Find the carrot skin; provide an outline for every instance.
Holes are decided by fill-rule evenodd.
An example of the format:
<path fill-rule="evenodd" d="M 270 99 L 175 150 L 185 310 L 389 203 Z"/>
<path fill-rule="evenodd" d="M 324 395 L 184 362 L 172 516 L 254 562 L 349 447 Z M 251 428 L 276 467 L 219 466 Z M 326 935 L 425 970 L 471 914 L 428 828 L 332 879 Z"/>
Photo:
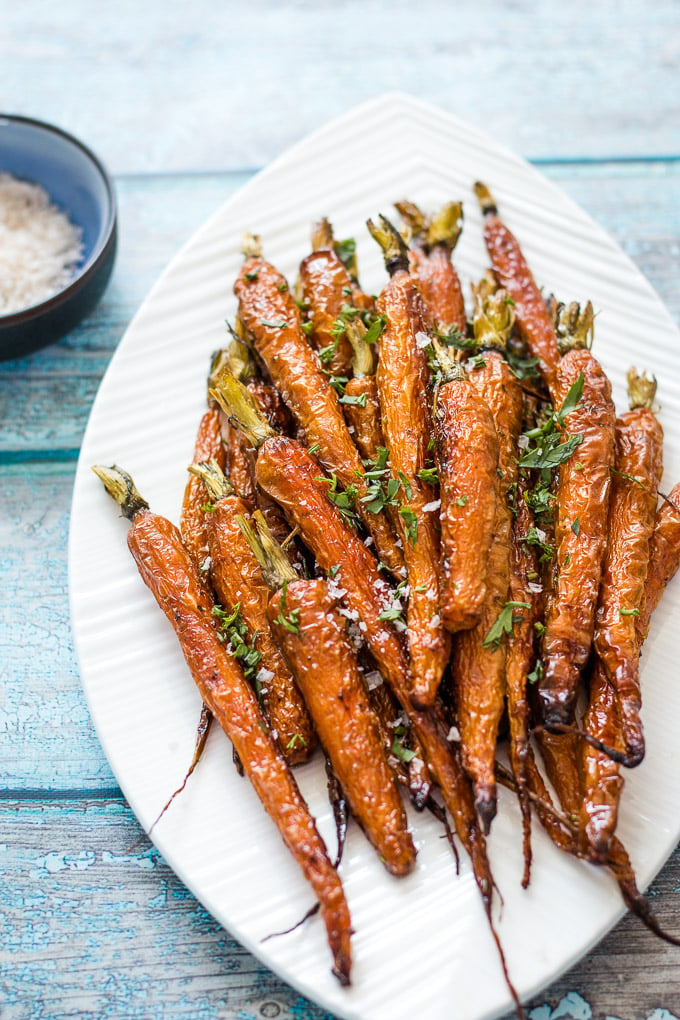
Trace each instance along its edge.
<path fill-rule="evenodd" d="M 615 691 L 619 705 L 623 747 L 632 760 L 638 763 L 644 755 L 644 740 L 640 718 L 641 698 L 639 675 L 639 648 L 636 632 L 636 616 L 644 600 L 652 535 L 654 531 L 658 487 L 661 481 L 663 432 L 658 420 L 650 409 L 643 407 L 626 412 L 616 422 L 616 472 L 612 479 L 608 532 L 609 538 L 603 567 L 594 635 L 594 648 Z"/>
<path fill-rule="evenodd" d="M 436 244 L 428 251 L 421 249 L 412 250 L 409 254 L 411 270 L 416 279 L 418 289 L 428 312 L 441 331 L 448 331 L 454 329 L 464 333 L 466 326 L 466 316 L 464 300 L 460 281 L 451 259 L 451 255 L 445 245 Z"/>
<path fill-rule="evenodd" d="M 385 440 L 382 428 L 379 401 L 375 376 L 359 376 L 350 379 L 345 388 L 345 395 L 352 397 L 365 397 L 364 407 L 359 404 L 348 404 L 344 406 L 345 416 L 354 442 L 363 460 L 377 461 L 380 447 L 385 448 Z M 398 576 L 406 576 L 402 548 L 396 544 L 401 527 L 397 506 L 388 505 L 384 508 L 391 527 L 392 535 L 391 562 L 400 565 L 395 572 Z"/>
<path fill-rule="evenodd" d="M 486 592 L 481 608 L 479 622 L 471 629 L 459 632 L 453 642 L 452 669 L 464 764 L 474 783 L 477 807 L 487 832 L 496 811 L 495 751 L 499 723 L 504 710 L 506 685 L 505 676 L 506 643 L 502 640 L 497 647 L 486 644 L 486 638 L 508 599 L 510 580 L 510 560 L 512 513 L 506 496 L 517 480 L 516 444 L 522 421 L 523 407 L 522 394 L 506 361 L 498 352 L 491 351 L 484 354 L 484 363 L 470 373 L 468 380 L 488 406 L 498 439 L 499 459 L 493 494 L 494 518 L 492 527 L 493 539 L 487 559 Z"/>
<path fill-rule="evenodd" d="M 335 344 L 336 349 L 325 366 L 334 375 L 350 377 L 353 353 L 351 343 L 344 335 L 333 336 L 331 332 L 340 314 L 343 305 L 353 305 L 352 281 L 346 268 L 332 248 L 321 248 L 306 257 L 300 265 L 300 279 L 304 299 L 309 309 L 312 326 L 310 341 L 315 350 L 319 351 Z"/>
<path fill-rule="evenodd" d="M 207 501 L 205 487 L 199 478 L 190 474 L 186 483 L 180 517 L 180 528 L 183 540 L 198 570 L 204 564 L 209 554 L 206 522 L 203 508 Z M 223 471 L 225 464 L 225 450 L 222 442 L 221 425 L 221 410 L 216 406 L 210 406 L 204 413 L 200 421 L 194 448 L 193 463 L 215 459 Z"/>
<path fill-rule="evenodd" d="M 287 585 L 285 595 L 280 590 L 273 595 L 267 612 L 273 631 L 291 667 L 311 713 L 321 742 L 353 813 L 390 873 L 399 876 L 409 874 L 415 865 L 415 849 L 408 829 L 405 811 L 381 741 L 378 722 L 372 710 L 354 652 L 346 633 L 346 621 L 337 610 L 337 598 L 331 597 L 326 582 L 319 580 L 301 580 Z M 292 628 L 281 621 L 292 618 L 296 621 Z"/>
<path fill-rule="evenodd" d="M 645 590 L 645 600 L 640 609 L 640 616 L 634 621 L 640 648 L 648 636 L 652 613 L 656 608 L 667 585 L 680 567 L 680 483 L 677 483 L 657 511 L 654 529 L 650 545 L 650 557 Z"/>
<path fill-rule="evenodd" d="M 547 310 L 543 296 L 534 279 L 516 238 L 495 212 L 484 216 L 484 237 L 493 268 L 501 287 L 507 291 L 513 301 L 517 324 L 526 342 L 532 357 L 538 358 L 538 367 L 551 393 L 553 389 L 560 357 L 554 324 Z"/>
<path fill-rule="evenodd" d="M 211 622 L 212 601 L 181 541 L 180 533 L 168 520 L 148 512 L 137 513 L 128 533 L 128 545 L 144 580 L 175 630 L 191 673 L 203 700 L 228 736 L 259 798 L 318 897 L 334 962 L 334 972 L 342 984 L 349 984 L 351 965 L 351 921 L 340 879 L 328 856 L 326 848 L 292 774 L 273 742 L 254 695 L 235 660 L 228 655 Z"/>
<path fill-rule="evenodd" d="M 440 386 L 435 417 L 435 446 L 441 505 L 440 613 L 446 629 L 451 632 L 469 629 L 479 623 L 486 590 L 487 565 L 495 518 L 499 445 L 493 418 L 486 404 L 467 380 L 456 380 Z"/>
<path fill-rule="evenodd" d="M 397 270 L 379 296 L 378 311 L 386 316 L 385 328 L 380 339 L 379 362 L 376 375 L 385 437 L 393 476 L 407 479 L 411 495 L 401 506 L 415 515 L 417 531 L 409 537 L 402 524 L 402 542 L 410 589 L 408 612 L 408 635 L 413 683 L 412 699 L 417 707 L 424 708 L 433 704 L 450 653 L 450 639 L 442 624 L 438 609 L 439 563 L 439 523 L 437 514 L 425 508 L 436 502 L 433 488 L 417 476 L 427 465 L 432 427 L 427 395 L 428 371 L 425 356 L 416 338 L 426 325 L 422 303 L 414 282 L 406 270 Z"/>
<path fill-rule="evenodd" d="M 545 673 L 538 689 L 544 723 L 572 724 L 581 674 L 590 653 L 603 560 L 607 542 L 608 511 L 615 450 L 615 413 L 609 381 L 596 359 L 585 349 L 574 349 L 565 354 L 557 369 L 554 406 L 560 407 L 572 384 L 583 374 L 584 384 L 582 400 L 565 420 L 565 429 L 572 435 L 583 435 L 582 442 L 568 459 L 560 465 L 556 502 L 555 540 L 557 553 L 557 579 L 548 604 L 542 656 Z"/>

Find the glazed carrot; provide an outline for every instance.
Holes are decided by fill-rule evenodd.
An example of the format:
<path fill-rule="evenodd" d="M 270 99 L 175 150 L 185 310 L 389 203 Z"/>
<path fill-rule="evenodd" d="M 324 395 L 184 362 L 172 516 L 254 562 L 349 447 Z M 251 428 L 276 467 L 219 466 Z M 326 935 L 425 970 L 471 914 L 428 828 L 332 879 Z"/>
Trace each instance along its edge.
<path fill-rule="evenodd" d="M 463 226 L 463 210 L 461 202 L 448 202 L 432 218 L 427 218 L 414 203 L 405 201 L 395 203 L 397 209 L 412 230 L 415 244 L 409 254 L 412 275 L 416 278 L 418 287 L 426 307 L 438 330 L 444 333 L 458 332 L 463 334 L 466 329 L 466 317 L 464 300 L 460 281 L 452 262 L 452 253 L 458 241 Z"/>
<path fill-rule="evenodd" d="M 367 478 L 370 482 L 369 493 L 362 499 L 372 505 L 382 505 L 391 526 L 393 543 L 391 554 L 393 562 L 401 564 L 397 574 L 406 576 L 402 550 L 404 543 L 398 543 L 397 537 L 400 533 L 399 500 L 395 497 L 400 485 L 393 479 L 390 483 L 389 453 L 385 445 L 375 373 L 375 357 L 372 345 L 365 341 L 366 329 L 360 319 L 347 322 L 346 335 L 352 345 L 353 353 L 352 365 L 353 375 L 345 387 L 345 396 L 349 399 L 344 406 L 345 416 L 355 444 L 363 460 Z"/>
<path fill-rule="evenodd" d="M 253 682 L 281 753 L 291 765 L 307 760 L 315 746 L 314 728 L 303 699 L 271 630 L 267 614 L 270 592 L 263 580 L 258 562 L 240 529 L 237 518 L 250 512 L 249 506 L 237 494 L 216 463 L 201 462 L 190 468 L 195 477 L 200 478 L 210 510 L 206 514 L 210 556 L 210 580 L 222 610 L 217 619 L 237 617 L 225 634 L 235 655 L 241 650 L 247 664 L 252 659 Z M 247 632 L 240 635 L 237 624 L 242 620 Z"/>
<path fill-rule="evenodd" d="M 435 454 L 441 504 L 440 613 L 445 626 L 451 632 L 470 629 L 480 622 L 486 591 L 487 567 L 495 520 L 497 503 L 499 443 L 492 415 L 486 403 L 466 376 L 462 365 L 451 360 L 443 347 L 434 340 L 442 376 L 437 391 L 434 418 Z"/>
<path fill-rule="evenodd" d="M 318 460 L 349 494 L 356 494 L 356 511 L 375 542 L 378 554 L 390 569 L 398 570 L 401 564 L 391 559 L 392 540 L 388 523 L 383 513 L 372 513 L 361 499 L 368 493 L 361 460 L 349 434 L 338 398 L 302 331 L 299 310 L 283 276 L 261 256 L 259 243 L 251 239 L 245 248 L 249 252 L 234 287 L 239 303 L 239 316 L 284 400 L 303 429 L 308 443 L 318 448 Z"/>
<path fill-rule="evenodd" d="M 408 252 L 399 234 L 382 216 L 380 228 L 368 221 L 369 230 L 382 249 L 390 278 L 378 300 L 378 310 L 385 318 L 385 327 L 381 336 L 377 380 L 384 433 L 393 476 L 403 481 L 404 493 L 400 514 L 402 521 L 402 540 L 410 590 L 407 616 L 409 649 L 413 681 L 412 699 L 421 708 L 433 705 L 449 656 L 450 639 L 442 624 L 438 606 L 439 538 L 438 504 L 433 487 L 423 474 L 428 467 L 432 431 L 427 389 L 429 379 L 427 363 L 422 346 L 428 345 L 431 338 L 424 331 L 426 323 L 422 301 L 408 269 Z"/>
<path fill-rule="evenodd" d="M 640 610 L 640 615 L 635 622 L 640 648 L 647 637 L 650 625 L 651 615 L 657 606 L 668 583 L 680 566 L 680 482 L 664 500 L 657 512 L 654 530 L 650 546 L 650 557 L 644 603 Z"/>
<path fill-rule="evenodd" d="M 542 588 L 535 546 L 528 540 L 535 532 L 534 519 L 525 497 L 529 485 L 525 472 L 520 472 L 514 501 L 510 555 L 510 571 L 509 600 L 517 606 L 529 607 L 515 617 L 514 625 L 507 636 L 505 670 L 507 709 L 509 728 L 509 753 L 512 772 L 515 779 L 522 820 L 525 868 L 522 884 L 525 888 L 529 885 L 532 855 L 531 846 L 531 812 L 528 792 L 527 763 L 530 751 L 529 738 L 530 710 L 527 688 L 534 660 L 534 627 L 542 608 Z"/>
<path fill-rule="evenodd" d="M 378 722 L 371 708 L 354 649 L 347 635 L 347 620 L 338 612 L 338 598 L 324 580 L 299 580 L 261 518 L 257 513 L 254 518 L 257 531 L 241 517 L 239 523 L 261 566 L 263 576 L 274 591 L 268 607 L 268 615 L 272 630 L 289 663 L 312 716 L 322 745 L 352 812 L 389 872 L 398 876 L 408 874 L 415 866 L 415 851 L 398 789 L 381 742 Z"/>
<path fill-rule="evenodd" d="M 493 540 L 487 559 L 484 598 L 480 606 L 479 622 L 472 628 L 457 634 L 453 644 L 451 664 L 464 764 L 473 781 L 477 807 L 487 832 L 496 811 L 495 750 L 499 723 L 504 710 L 506 686 L 505 673 L 506 648 L 505 633 L 522 620 L 523 612 L 529 605 L 521 602 L 516 605 L 509 599 L 512 514 L 507 495 L 513 492 L 517 478 L 517 441 L 522 424 L 523 400 L 521 389 L 503 354 L 505 343 L 514 321 L 503 291 L 495 293 L 483 286 L 475 291 L 475 333 L 480 342 L 480 355 L 467 375 L 471 386 L 488 407 L 498 440 L 498 472 L 486 499 L 491 503 Z M 473 476 L 477 466 L 477 459 L 471 459 L 466 472 Z M 507 615 L 509 627 L 502 625 Z"/>
<path fill-rule="evenodd" d="M 213 625 L 211 598 L 181 541 L 179 531 L 166 519 L 152 513 L 135 488 L 130 477 L 119 469 L 96 466 L 95 472 L 131 522 L 128 545 L 144 580 L 175 630 L 190 671 L 203 699 L 231 741 L 258 796 L 317 896 L 324 921 L 334 962 L 333 972 L 342 984 L 349 984 L 351 965 L 351 921 L 340 879 L 328 856 L 326 848 L 292 774 L 271 738 L 266 722 L 236 660 L 228 654 Z"/>
<path fill-rule="evenodd" d="M 565 354 L 557 367 L 554 385 L 554 407 L 571 406 L 568 416 L 562 415 L 561 431 L 571 436 L 556 452 L 567 455 L 560 464 L 556 495 L 557 515 L 555 533 L 557 556 L 555 588 L 547 609 L 542 650 L 543 677 L 538 688 L 544 722 L 548 725 L 572 723 L 581 674 L 591 650 L 597 601 L 607 537 L 608 510 L 615 451 L 615 411 L 611 395 L 611 385 L 601 366 L 587 348 L 576 347 Z M 592 308 L 590 304 L 581 316 L 574 305 L 565 312 L 575 325 L 574 342 L 580 342 L 592 331 Z M 575 406 L 572 398 L 581 395 Z"/>
<path fill-rule="evenodd" d="M 204 486 L 198 478 L 191 474 L 185 488 L 180 518 L 180 529 L 184 543 L 198 569 L 202 567 L 209 555 L 205 513 L 203 507 L 206 502 Z M 204 413 L 200 422 L 194 449 L 194 461 L 215 460 L 223 470 L 225 463 L 225 452 L 222 440 L 220 408 L 213 402 Z"/>
<path fill-rule="evenodd" d="M 538 358 L 538 366 L 551 394 L 560 357 L 554 323 L 546 307 L 543 296 L 534 279 L 515 237 L 499 217 L 496 204 L 486 185 L 478 181 L 474 187 L 484 215 L 484 237 L 494 272 L 502 288 L 506 290 L 513 301 L 518 326 L 528 346 L 531 355 Z"/>
<path fill-rule="evenodd" d="M 353 307 L 352 281 L 345 266 L 338 256 L 333 246 L 333 232 L 329 222 L 325 217 L 314 228 L 312 234 L 313 252 L 302 261 L 299 272 L 300 285 L 303 298 L 308 310 L 308 321 L 311 325 L 309 339 L 314 349 L 323 354 L 324 367 L 334 376 L 349 377 L 352 359 L 352 347 L 343 332 L 336 328 L 343 306 Z"/>
<path fill-rule="evenodd" d="M 655 523 L 658 487 L 661 481 L 663 431 L 651 408 L 656 390 L 656 383 L 640 376 L 632 369 L 628 374 L 630 410 L 617 419 L 615 468 L 612 478 L 607 550 L 603 567 L 594 637 L 594 648 L 615 691 L 621 715 L 623 746 L 633 765 L 639 763 L 644 755 L 644 740 L 639 714 L 641 703 L 638 662 L 639 650 L 636 634 L 636 620 L 644 600 L 651 542 Z"/>
<path fill-rule="evenodd" d="M 583 793 L 579 813 L 579 843 L 582 853 L 590 851 L 595 859 L 602 863 L 606 862 L 618 818 L 619 803 L 624 781 L 620 775 L 620 765 L 608 755 L 584 741 L 579 748 L 581 779 Z M 586 732 L 609 746 L 620 749 L 622 728 L 619 704 L 615 687 L 609 679 L 602 661 L 597 659 L 589 680 L 589 705 L 582 725 Z"/>

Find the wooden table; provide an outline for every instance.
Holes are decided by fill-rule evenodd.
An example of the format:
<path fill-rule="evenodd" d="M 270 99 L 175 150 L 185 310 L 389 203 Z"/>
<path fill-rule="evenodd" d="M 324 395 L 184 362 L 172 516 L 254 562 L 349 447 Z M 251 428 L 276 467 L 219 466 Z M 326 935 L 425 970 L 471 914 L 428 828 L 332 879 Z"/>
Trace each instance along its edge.
<path fill-rule="evenodd" d="M 115 175 L 120 207 L 121 246 L 113 282 L 95 314 L 69 336 L 31 357 L 0 365 L 1 632 L 0 763 L 0 1016 L 5 1020 L 29 1018 L 319 1018 L 327 1016 L 271 974 L 212 920 L 175 877 L 143 834 L 117 787 L 93 730 L 83 698 L 69 628 L 66 552 L 72 480 L 84 427 L 94 395 L 116 344 L 149 288 L 174 252 L 202 221 L 258 168 L 321 122 L 386 89 L 400 88 L 486 126 L 490 133 L 530 158 L 615 236 L 680 319 L 680 9 L 674 0 L 529 3 L 376 0 L 222 3 L 200 0 L 184 5 L 123 0 L 95 7 L 80 0 L 50 6 L 26 0 L 21 5 L 4 3 L 0 23 L 1 108 L 58 123 L 92 145 Z M 532 1020 L 605 1018 L 667 1020 L 680 1014 L 680 951 L 657 941 L 628 916 L 581 963 L 530 1003 Z M 662 924 L 680 930 L 680 854 L 676 852 L 649 891 Z"/>

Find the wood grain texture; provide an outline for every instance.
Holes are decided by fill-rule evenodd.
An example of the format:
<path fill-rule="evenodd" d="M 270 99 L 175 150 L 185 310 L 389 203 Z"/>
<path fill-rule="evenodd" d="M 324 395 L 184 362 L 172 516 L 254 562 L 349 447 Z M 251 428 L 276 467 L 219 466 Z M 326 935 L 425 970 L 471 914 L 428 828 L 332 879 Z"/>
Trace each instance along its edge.
<path fill-rule="evenodd" d="M 542 3 L 526 0 L 488 5 L 462 0 L 454 5 L 428 0 L 415 5 L 405 0 L 298 0 L 294 3 L 194 0 L 189 18 L 186 7 L 121 0 L 98 8 L 95 25 L 86 0 L 48 6 L 38 0 L 5 6 L 0 44 L 4 108 L 39 116 L 75 132 L 101 153 L 114 172 L 261 166 L 321 123 L 384 91 L 400 89 L 486 124 L 499 140 L 531 156 L 608 156 L 677 153 L 680 100 L 677 77 L 679 11 L 673 0 Z"/>

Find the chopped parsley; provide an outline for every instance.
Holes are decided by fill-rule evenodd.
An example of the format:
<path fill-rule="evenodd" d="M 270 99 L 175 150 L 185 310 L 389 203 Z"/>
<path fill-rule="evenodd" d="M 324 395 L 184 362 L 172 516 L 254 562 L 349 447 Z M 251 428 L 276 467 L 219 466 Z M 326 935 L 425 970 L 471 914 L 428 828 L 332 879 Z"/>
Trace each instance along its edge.
<path fill-rule="evenodd" d="M 555 553 L 555 548 L 545 541 L 546 537 L 544 532 L 532 526 L 529 529 L 526 534 L 520 537 L 520 541 L 537 548 L 541 551 L 540 563 L 551 559 Z"/>
<path fill-rule="evenodd" d="M 489 630 L 482 644 L 482 647 L 490 647 L 495 651 L 499 648 L 503 637 L 512 633 L 513 625 L 525 618 L 521 615 L 514 614 L 514 610 L 519 608 L 530 609 L 530 603 L 514 601 L 507 601 L 501 610 L 496 620 Z"/>
<path fill-rule="evenodd" d="M 436 485 L 439 481 L 437 470 L 435 466 L 422 469 L 418 472 L 417 477 L 424 482 L 431 485 Z"/>
<path fill-rule="evenodd" d="M 462 495 L 454 501 L 455 505 L 462 507 L 465 507 L 467 503 L 468 497 L 467 495 Z"/>
<path fill-rule="evenodd" d="M 244 274 L 244 278 L 249 282 L 253 282 L 257 280 L 259 275 L 259 271 L 249 271 Z"/>
<path fill-rule="evenodd" d="M 527 675 L 527 680 L 530 684 L 534 684 L 540 682 L 544 675 L 544 668 L 541 660 L 537 659 L 534 669 Z"/>
<path fill-rule="evenodd" d="M 274 321 L 263 319 L 259 319 L 260 324 L 266 327 L 283 329 L 288 328 L 288 322 L 284 320 L 278 321 Z"/>
<path fill-rule="evenodd" d="M 571 529 L 575 536 L 579 537 L 580 531 L 580 522 L 577 516 L 571 524 Z"/>
<path fill-rule="evenodd" d="M 360 406 L 362 408 L 366 407 L 367 394 L 365 392 L 359 395 L 348 395 L 344 393 L 339 397 L 339 402 L 344 405 Z"/>
<path fill-rule="evenodd" d="M 297 747 L 306 748 L 308 745 L 307 741 L 301 734 L 297 733 L 291 737 L 286 746 L 286 750 L 292 751 Z"/>
<path fill-rule="evenodd" d="M 639 617 L 641 611 L 637 608 L 628 609 L 621 607 L 619 611 L 621 616 L 627 617 L 628 616 L 632 616 Z"/>
<path fill-rule="evenodd" d="M 248 628 L 241 615 L 239 601 L 230 613 L 218 605 L 213 606 L 212 614 L 216 619 L 221 639 L 229 643 L 228 653 L 240 662 L 246 680 L 255 683 L 262 655 L 255 647 L 258 631 L 254 632 L 250 641 Z M 259 697 L 260 691 L 258 686 L 257 693 Z"/>
<path fill-rule="evenodd" d="M 368 328 L 363 338 L 363 341 L 368 344 L 373 344 L 379 339 L 385 329 L 386 321 L 386 316 L 382 315 L 378 315 Z"/>
<path fill-rule="evenodd" d="M 416 753 L 414 750 L 406 748 L 401 741 L 396 735 L 392 741 L 391 752 L 396 757 L 407 764 L 414 758 L 416 757 Z"/>
<path fill-rule="evenodd" d="M 280 603 L 281 609 L 275 620 L 275 622 L 294 634 L 300 634 L 300 624 L 299 622 L 300 610 L 296 609 L 292 610 L 286 615 L 284 611 L 286 610 L 287 586 L 287 581 L 282 586 Z"/>
<path fill-rule="evenodd" d="M 646 490 L 646 486 L 637 478 L 633 475 L 618 471 L 613 468 L 610 468 L 610 473 L 614 475 L 628 480 L 638 485 L 644 490 Z"/>
<path fill-rule="evenodd" d="M 411 509 L 401 507 L 399 512 L 404 521 L 407 540 L 411 542 L 412 546 L 415 547 L 417 541 L 418 523 L 418 519 L 416 514 Z"/>
<path fill-rule="evenodd" d="M 358 526 L 359 518 L 354 508 L 358 493 L 357 487 L 353 485 L 349 485 L 344 491 L 338 489 L 338 481 L 337 477 L 333 472 L 330 479 L 324 476 L 316 476 L 314 480 L 328 483 L 326 494 L 328 498 L 336 507 L 340 513 L 344 521 L 354 527 Z"/>

